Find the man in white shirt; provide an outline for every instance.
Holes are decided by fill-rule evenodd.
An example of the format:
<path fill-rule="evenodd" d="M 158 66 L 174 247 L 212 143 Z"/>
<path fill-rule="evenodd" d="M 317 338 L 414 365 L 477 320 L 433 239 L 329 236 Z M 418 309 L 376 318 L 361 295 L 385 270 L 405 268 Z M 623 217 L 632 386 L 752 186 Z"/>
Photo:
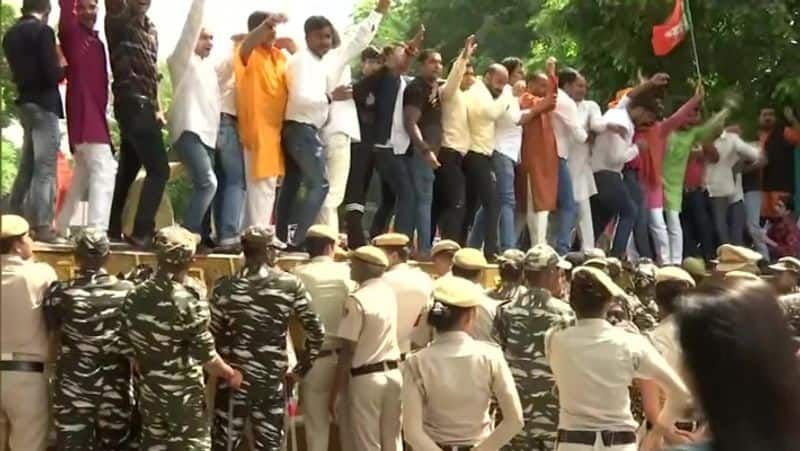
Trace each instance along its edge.
<path fill-rule="evenodd" d="M 216 233 L 216 253 L 240 253 L 239 238 L 245 201 L 246 187 L 243 152 L 238 130 L 236 99 L 235 74 L 232 50 L 230 55 L 218 63 L 216 67 L 220 97 L 221 114 L 216 149 L 216 160 L 218 191 L 213 210 Z M 240 41 L 241 37 L 235 35 L 232 39 L 236 42 Z"/>
<path fill-rule="evenodd" d="M 306 246 L 311 258 L 309 263 L 296 268 L 293 273 L 301 280 L 311 296 L 311 307 L 319 316 L 326 334 L 321 350 L 310 371 L 305 375 L 300 384 L 300 391 L 306 436 L 309 451 L 327 451 L 329 443 L 330 419 L 328 412 L 329 396 L 333 385 L 336 367 L 341 346 L 341 340 L 335 336 L 344 310 L 345 302 L 355 288 L 355 284 L 350 278 L 350 269 L 347 264 L 335 262 L 333 258 L 338 237 L 338 232 L 326 225 L 315 225 L 308 229 Z M 338 409 L 341 449 L 351 449 L 348 440 L 348 432 L 342 420 L 347 420 L 347 415 L 342 406 Z"/>
<path fill-rule="evenodd" d="M 390 0 L 379 0 L 377 7 L 358 27 L 350 40 L 333 49 L 335 31 L 329 20 L 321 16 L 311 16 L 304 25 L 307 48 L 292 56 L 287 66 L 288 99 L 282 136 L 282 145 L 286 161 L 286 171 L 277 201 L 277 235 L 295 248 L 302 245 L 307 230 L 317 219 L 330 187 L 324 148 L 319 132 L 329 120 L 330 105 L 334 102 L 352 99 L 352 86 L 342 84 L 329 91 L 329 81 L 340 81 L 344 67 L 367 46 L 377 30 L 379 22 L 389 9 Z M 297 203 L 297 195 L 302 183 L 305 187 L 305 200 Z"/>
<path fill-rule="evenodd" d="M 466 217 L 465 226 L 473 225 L 468 241 L 476 248 L 482 243 L 485 256 L 489 261 L 493 261 L 498 253 L 498 224 L 500 212 L 492 158 L 495 145 L 495 122 L 511 107 L 511 103 L 515 101 L 508 86 L 508 70 L 500 64 L 492 64 L 487 69 L 482 80 L 475 83 L 469 91 L 466 99 L 467 109 L 467 118 L 471 147 L 464 157 L 463 163 L 464 175 L 469 182 L 466 187 Z M 482 231 L 474 221 L 479 206 L 485 210 L 486 221 Z"/>
<path fill-rule="evenodd" d="M 755 163 L 758 159 L 761 152 L 758 148 L 743 141 L 735 129 L 727 129 L 713 143 L 719 158 L 715 162 L 707 161 L 705 172 L 705 182 L 710 198 L 712 219 L 719 244 L 726 244 L 743 245 L 742 227 L 728 223 L 730 207 L 734 204 L 734 196 L 736 192 L 735 167 L 740 166 L 740 162 L 747 163 Z"/>
<path fill-rule="evenodd" d="M 592 150 L 591 163 L 598 192 L 590 200 L 595 236 L 599 236 L 614 217 L 619 217 L 610 255 L 620 258 L 624 255 L 637 215 L 639 206 L 635 204 L 622 179 L 622 170 L 625 164 L 637 156 L 639 152 L 638 144 L 634 144 L 633 137 L 636 127 L 654 123 L 660 108 L 659 102 L 655 97 L 642 95 L 628 101 L 625 108 L 610 109 L 603 117 L 604 123 L 615 126 L 597 135 Z"/>
<path fill-rule="evenodd" d="M 545 353 L 552 370 L 558 390 L 560 407 L 558 441 L 558 451 L 610 450 L 633 451 L 638 450 L 635 431 L 638 425 L 631 412 L 629 388 L 634 378 L 651 379 L 663 387 L 668 395 L 679 394 L 688 397 L 689 391 L 672 368 L 644 337 L 613 326 L 605 320 L 606 314 L 614 298 L 626 294 L 601 269 L 583 266 L 573 272 L 570 294 L 570 303 L 577 316 L 577 324 L 571 327 L 551 329 L 545 339 Z M 661 415 L 666 418 L 673 413 L 665 410 Z M 684 407 L 673 402 L 674 409 Z"/>
<path fill-rule="evenodd" d="M 217 141 L 221 109 L 218 80 L 215 66 L 208 58 L 213 45 L 213 35 L 203 27 L 204 12 L 207 0 L 193 0 L 180 38 L 173 53 L 166 59 L 174 88 L 174 101 L 169 114 L 170 136 L 180 158 L 192 181 L 192 194 L 184 211 L 183 226 L 191 232 L 201 235 L 206 243 L 210 242 L 211 236 L 210 220 L 204 220 L 217 191 L 217 179 L 214 169 L 214 151 Z"/>

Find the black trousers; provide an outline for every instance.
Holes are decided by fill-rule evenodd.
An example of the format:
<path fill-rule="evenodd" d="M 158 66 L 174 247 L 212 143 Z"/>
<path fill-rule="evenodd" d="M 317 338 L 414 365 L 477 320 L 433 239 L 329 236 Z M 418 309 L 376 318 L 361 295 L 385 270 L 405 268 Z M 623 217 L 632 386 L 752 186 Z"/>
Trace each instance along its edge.
<path fill-rule="evenodd" d="M 435 172 L 433 209 L 432 211 L 433 231 L 438 224 L 440 234 L 442 239 L 449 239 L 459 242 L 462 246 L 466 244 L 466 237 L 462 230 L 464 225 L 466 195 L 465 191 L 466 181 L 463 166 L 464 157 L 457 151 L 443 147 L 438 154 L 438 159 L 441 165 Z"/>
<path fill-rule="evenodd" d="M 375 171 L 375 146 L 370 143 L 355 143 L 351 143 L 351 159 L 344 201 L 345 218 L 348 241 L 348 246 L 352 249 L 368 244 L 369 238 L 384 232 L 388 227 L 394 208 L 394 194 L 388 184 L 381 180 L 381 197 L 378 210 L 375 214 L 369 236 L 365 234 L 364 217 L 366 210 L 367 198 L 372 177 Z"/>
<path fill-rule="evenodd" d="M 161 128 L 156 119 L 156 113 L 153 103 L 141 98 L 117 98 L 114 106 L 115 114 L 119 124 L 121 137 L 121 146 L 109 226 L 109 235 L 116 237 L 122 234 L 122 214 L 130 187 L 141 167 L 144 166 L 146 173 L 136 213 L 133 234 L 137 238 L 152 236 L 155 228 L 155 217 L 163 196 L 170 171 L 165 147 L 162 139 Z"/>
<path fill-rule="evenodd" d="M 499 215 L 499 198 L 497 194 L 496 181 L 493 164 L 490 156 L 470 151 L 463 157 L 463 171 L 465 178 L 468 182 L 466 186 L 466 203 L 465 226 L 472 226 L 479 206 L 484 209 L 486 216 L 486 226 L 484 230 L 484 254 L 488 260 L 493 261 L 496 257 L 498 250 L 497 240 Z"/>
<path fill-rule="evenodd" d="M 623 169 L 623 180 L 635 204 L 639 206 L 638 212 L 634 223 L 633 232 L 634 243 L 640 256 L 655 260 L 655 253 L 650 238 L 648 227 L 648 210 L 645 205 L 644 193 L 640 183 L 638 171 L 631 169 Z"/>
<path fill-rule="evenodd" d="M 682 205 L 683 209 L 680 215 L 684 239 L 684 257 L 701 257 L 708 261 L 712 260 L 716 253 L 713 223 L 710 212 L 710 205 L 708 193 L 702 188 L 684 192 Z"/>
<path fill-rule="evenodd" d="M 615 217 L 619 217 L 618 223 L 611 250 L 611 255 L 619 258 L 623 257 L 638 213 L 639 207 L 634 201 L 620 173 L 613 171 L 597 171 L 594 175 L 598 193 L 590 198 L 594 231 L 596 237 L 600 236 L 603 231 Z"/>

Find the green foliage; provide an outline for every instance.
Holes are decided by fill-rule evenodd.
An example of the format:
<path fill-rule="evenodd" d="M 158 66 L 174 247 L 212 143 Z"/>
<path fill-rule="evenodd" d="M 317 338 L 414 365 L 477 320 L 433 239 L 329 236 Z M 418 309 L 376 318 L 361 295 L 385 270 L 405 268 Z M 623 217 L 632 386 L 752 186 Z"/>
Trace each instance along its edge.
<path fill-rule="evenodd" d="M 0 47 L 0 128 L 4 128 L 8 126 L 12 119 L 17 117 L 17 109 L 15 103 L 16 93 L 16 89 L 13 83 L 10 69 L 5 57 L 4 51 Z M 16 11 L 12 6 L 3 2 L 0 6 L 0 36 L 4 36 L 6 32 L 16 21 Z"/>
<path fill-rule="evenodd" d="M 3 138 L 0 144 L 0 194 L 5 195 L 10 193 L 13 183 L 17 173 L 18 161 L 19 158 L 18 151 L 11 142 Z"/>

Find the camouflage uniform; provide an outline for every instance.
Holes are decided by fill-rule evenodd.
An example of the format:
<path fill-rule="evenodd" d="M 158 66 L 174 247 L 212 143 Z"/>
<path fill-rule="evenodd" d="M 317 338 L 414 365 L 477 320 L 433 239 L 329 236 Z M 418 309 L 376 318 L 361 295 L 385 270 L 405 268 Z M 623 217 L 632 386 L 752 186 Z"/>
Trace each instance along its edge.
<path fill-rule="evenodd" d="M 792 330 L 793 334 L 796 338 L 800 339 L 800 293 L 794 293 L 789 294 L 778 297 L 780 304 L 786 314 L 788 322 Z"/>
<path fill-rule="evenodd" d="M 120 280 L 103 270 L 81 268 L 75 278 L 62 282 L 55 282 L 49 289 L 44 299 L 43 312 L 50 333 L 60 332 L 60 351 L 57 362 L 54 395 L 54 414 L 59 450 L 125 450 L 133 440 L 130 427 L 133 409 L 133 390 L 129 360 L 118 351 L 118 336 L 122 318 L 121 307 L 127 294 L 134 286 L 129 282 Z M 109 251 L 109 242 L 103 230 L 87 229 L 78 234 L 75 253 L 80 257 L 105 257 Z"/>
<path fill-rule="evenodd" d="M 547 331 L 554 327 L 566 327 L 574 322 L 574 314 L 567 304 L 551 295 L 550 291 L 537 287 L 528 287 L 528 291 L 515 300 L 499 308 L 494 325 L 495 338 L 502 348 L 514 378 L 521 402 L 525 424 L 522 431 L 514 437 L 505 450 L 523 451 L 555 450 L 559 411 L 559 407 L 554 378 L 545 357 L 544 340 Z M 558 264 L 558 255 L 547 245 L 537 245 L 527 253 L 525 263 L 525 270 L 539 270 Z"/>
<path fill-rule="evenodd" d="M 202 366 L 216 357 L 213 338 L 207 328 L 210 315 L 205 298 L 205 287 L 201 282 L 188 277 L 181 283 L 160 266 L 153 276 L 136 287 L 128 296 L 123 304 L 124 320 L 123 326 L 126 349 L 136 360 L 141 376 L 139 407 L 142 417 L 141 449 L 148 450 L 202 451 L 210 449 L 210 438 L 205 410 L 205 398 Z M 197 245 L 197 237 L 179 227 L 168 227 L 158 231 L 153 241 L 160 264 L 184 265 L 191 261 Z"/>
<path fill-rule="evenodd" d="M 500 284 L 493 289 L 487 291 L 487 295 L 492 298 L 506 303 L 510 302 L 516 299 L 526 291 L 525 287 L 518 281 L 511 281 L 501 280 Z M 522 251 L 515 249 L 508 249 L 496 260 L 501 269 L 505 266 L 510 266 L 517 270 L 521 271 L 525 255 Z"/>
<path fill-rule="evenodd" d="M 216 396 L 213 426 L 213 450 L 228 450 L 228 441 L 232 441 L 235 450 L 241 443 L 245 422 L 249 417 L 252 422 L 255 450 L 281 450 L 284 436 L 285 387 L 284 380 L 288 368 L 286 338 L 290 316 L 296 315 L 306 331 L 305 358 L 293 369 L 294 373 L 301 376 L 309 370 L 323 342 L 324 332 L 318 316 L 310 307 L 310 296 L 298 278 L 290 274 L 266 265 L 254 266 L 246 264 L 237 275 L 219 280 L 213 291 L 211 305 L 211 331 L 220 344 L 220 352 L 225 360 L 243 373 L 243 383 L 230 400 L 231 392 L 225 381 L 219 384 Z M 242 243 L 271 245 L 274 236 L 272 231 L 258 228 L 250 228 L 243 232 Z M 232 403 L 233 418 L 227 418 Z"/>

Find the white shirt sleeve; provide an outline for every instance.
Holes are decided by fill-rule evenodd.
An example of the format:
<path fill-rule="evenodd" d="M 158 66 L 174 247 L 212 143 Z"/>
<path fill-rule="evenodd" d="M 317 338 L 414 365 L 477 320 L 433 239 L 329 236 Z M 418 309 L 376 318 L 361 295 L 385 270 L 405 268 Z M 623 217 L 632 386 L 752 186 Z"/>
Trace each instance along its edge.
<path fill-rule="evenodd" d="M 373 39 L 377 33 L 379 24 L 384 16 L 376 11 L 372 11 L 366 18 L 356 25 L 345 30 L 341 36 L 341 45 L 337 48 L 330 51 L 325 57 L 329 62 L 329 67 L 331 71 L 327 76 L 337 81 L 341 78 L 341 74 L 345 67 L 365 49 Z"/>
<path fill-rule="evenodd" d="M 427 451 L 441 451 L 438 446 L 431 437 L 426 434 L 423 423 L 423 408 L 424 404 L 423 395 L 424 388 L 420 386 L 421 382 L 416 370 L 416 362 L 412 359 L 405 363 L 402 371 L 403 375 L 403 431 L 405 436 L 405 440 L 412 446 L 414 450 Z"/>
<path fill-rule="evenodd" d="M 653 347 L 648 340 L 641 336 L 631 335 L 632 345 L 632 352 L 634 363 L 634 370 L 637 377 L 654 380 L 663 389 L 667 396 L 667 400 L 661 413 L 661 417 L 673 419 L 678 418 L 680 414 L 687 406 L 681 402 L 677 402 L 678 399 L 685 400 L 690 399 L 690 392 L 684 383 L 662 355 Z"/>
<path fill-rule="evenodd" d="M 603 115 L 599 106 L 596 102 L 592 101 L 587 101 L 588 113 L 588 125 L 590 130 L 596 133 L 600 133 L 606 130 L 606 123 L 603 119 Z"/>
<path fill-rule="evenodd" d="M 759 157 L 760 152 L 759 148 L 750 144 L 746 142 L 737 134 L 731 133 L 732 144 L 734 151 L 738 154 L 740 158 L 751 162 L 757 160 Z"/>
<path fill-rule="evenodd" d="M 503 419 L 490 435 L 473 449 L 477 451 L 487 451 L 500 449 L 505 445 L 518 433 L 522 430 L 524 423 L 521 404 L 514 380 L 507 362 L 498 349 L 496 358 L 492 359 L 492 390 L 498 402 L 500 409 L 503 414 Z"/>
<path fill-rule="evenodd" d="M 573 140 L 578 143 L 583 143 L 587 141 L 588 135 L 586 130 L 580 122 L 576 105 L 574 101 L 563 91 L 559 90 L 556 102 L 556 106 L 553 112 L 557 119 L 561 121 Z"/>
<path fill-rule="evenodd" d="M 176 85 L 181 81 L 185 68 L 189 63 L 194 52 L 201 29 L 202 29 L 206 0 L 193 0 L 189 10 L 188 15 L 178 42 L 171 55 L 166 59 L 172 76 L 172 83 Z"/>

